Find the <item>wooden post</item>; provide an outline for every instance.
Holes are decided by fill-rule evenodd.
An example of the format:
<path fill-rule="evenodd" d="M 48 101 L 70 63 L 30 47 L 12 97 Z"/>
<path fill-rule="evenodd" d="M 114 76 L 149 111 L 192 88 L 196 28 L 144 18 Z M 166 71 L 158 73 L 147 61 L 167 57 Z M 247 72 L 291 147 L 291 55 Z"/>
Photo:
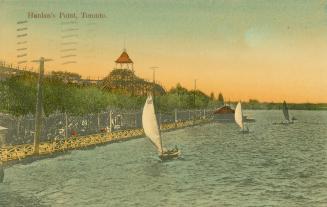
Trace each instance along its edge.
<path fill-rule="evenodd" d="M 203 118 L 206 119 L 206 110 L 204 109 L 203 113 L 204 112 Z"/>
<path fill-rule="evenodd" d="M 101 114 L 97 113 L 97 126 L 99 132 L 100 130 L 100 115 Z"/>
<path fill-rule="evenodd" d="M 109 115 L 109 131 L 111 134 L 112 130 L 112 110 L 110 110 Z"/>
<path fill-rule="evenodd" d="M 46 60 L 42 57 L 41 56 L 40 60 L 36 60 L 32 62 L 38 62 L 40 63 L 39 68 L 39 74 L 37 86 L 37 101 L 36 106 L 35 123 L 35 127 L 34 146 L 34 154 L 37 155 L 39 154 L 39 146 L 42 129 L 42 111 L 43 105 L 42 107 L 43 94 L 42 92 L 43 88 L 44 68 L 44 62 L 50 60 Z"/>
<path fill-rule="evenodd" d="M 41 58 L 40 61 L 39 75 L 38 79 L 37 90 L 37 101 L 36 105 L 35 126 L 34 148 L 34 154 L 38 155 L 39 153 L 39 145 L 41 133 L 42 119 L 42 100 L 43 96 L 42 92 L 44 71 L 44 58 Z"/>
<path fill-rule="evenodd" d="M 119 121 L 120 127 L 121 129 L 124 123 L 123 120 L 123 116 L 121 115 Z M 125 125 L 128 126 L 128 124 Z M 127 124 L 127 121 L 126 122 Z"/>

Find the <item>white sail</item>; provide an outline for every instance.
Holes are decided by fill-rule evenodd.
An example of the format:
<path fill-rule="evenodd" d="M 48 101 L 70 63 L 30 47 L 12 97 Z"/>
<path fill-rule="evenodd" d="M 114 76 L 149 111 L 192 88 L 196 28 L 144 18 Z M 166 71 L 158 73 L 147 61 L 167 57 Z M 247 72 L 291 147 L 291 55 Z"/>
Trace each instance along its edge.
<path fill-rule="evenodd" d="M 150 94 L 147 99 L 144 106 L 143 110 L 142 119 L 143 128 L 146 136 L 147 136 L 157 149 L 160 154 L 162 153 L 162 146 L 160 133 L 158 124 L 154 108 L 154 105 L 152 96 Z"/>
<path fill-rule="evenodd" d="M 243 123 L 243 115 L 242 110 L 241 103 L 239 102 L 236 107 L 234 117 L 235 115 L 235 122 L 239 125 L 242 130 L 244 126 Z"/>

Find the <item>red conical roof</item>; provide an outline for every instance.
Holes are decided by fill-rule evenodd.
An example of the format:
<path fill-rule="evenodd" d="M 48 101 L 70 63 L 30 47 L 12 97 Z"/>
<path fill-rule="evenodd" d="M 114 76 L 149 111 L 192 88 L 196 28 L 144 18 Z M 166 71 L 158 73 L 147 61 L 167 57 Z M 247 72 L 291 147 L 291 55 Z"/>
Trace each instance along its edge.
<path fill-rule="evenodd" d="M 115 62 L 118 63 L 133 63 L 133 62 L 130 58 L 126 51 L 124 50 L 120 56 Z"/>

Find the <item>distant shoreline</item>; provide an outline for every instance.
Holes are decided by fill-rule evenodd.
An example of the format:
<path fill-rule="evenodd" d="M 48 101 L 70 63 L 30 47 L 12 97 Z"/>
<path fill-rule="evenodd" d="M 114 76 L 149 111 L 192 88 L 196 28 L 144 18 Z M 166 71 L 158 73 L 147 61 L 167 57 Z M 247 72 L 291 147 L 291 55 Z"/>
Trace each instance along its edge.
<path fill-rule="evenodd" d="M 295 109 L 289 108 L 289 110 L 298 111 L 327 111 L 327 108 L 323 108 L 311 109 Z M 275 110 L 277 111 L 281 109 L 273 109 L 257 108 L 244 108 L 244 110 Z"/>
<path fill-rule="evenodd" d="M 325 103 L 317 103 L 319 104 L 311 103 L 288 103 L 287 105 L 289 110 L 318 110 L 322 111 L 327 110 L 327 104 Z M 243 105 L 244 109 L 263 110 L 281 110 L 282 108 L 282 103 L 262 103 L 258 102 L 254 103 L 248 102 L 244 102 Z"/>

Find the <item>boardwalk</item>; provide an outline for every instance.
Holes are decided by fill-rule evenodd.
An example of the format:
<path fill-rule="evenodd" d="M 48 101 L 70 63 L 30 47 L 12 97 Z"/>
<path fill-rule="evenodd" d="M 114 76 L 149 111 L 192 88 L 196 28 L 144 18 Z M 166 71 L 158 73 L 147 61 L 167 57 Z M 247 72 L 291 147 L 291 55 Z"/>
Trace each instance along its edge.
<path fill-rule="evenodd" d="M 137 129 L 133 129 L 117 131 L 109 133 L 103 133 L 91 135 L 83 136 L 72 137 L 68 139 L 64 139 L 58 140 L 51 142 L 41 142 L 39 148 L 40 156 L 49 155 L 62 152 L 90 147 L 98 145 L 127 140 L 144 136 L 144 130 L 139 128 Z M 23 145 L 7 146 L 0 149 L 0 157 L 2 162 L 4 163 L 17 160 L 22 160 L 33 155 L 34 151 L 34 146 L 31 144 L 25 144 Z M 199 124 L 206 123 L 210 120 L 207 119 L 197 119 L 199 120 L 183 121 L 172 123 L 161 124 L 161 130 L 165 131 L 182 128 Z"/>

